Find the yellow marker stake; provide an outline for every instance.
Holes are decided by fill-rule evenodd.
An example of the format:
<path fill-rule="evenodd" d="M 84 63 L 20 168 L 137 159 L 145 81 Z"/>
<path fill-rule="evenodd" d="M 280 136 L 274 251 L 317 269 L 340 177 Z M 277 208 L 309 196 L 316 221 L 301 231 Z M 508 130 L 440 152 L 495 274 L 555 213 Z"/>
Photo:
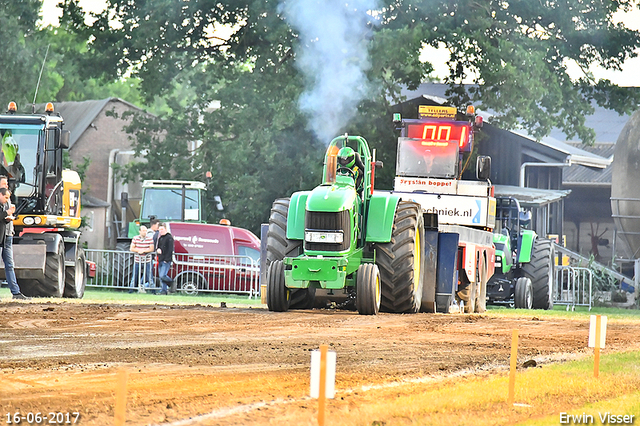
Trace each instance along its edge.
<path fill-rule="evenodd" d="M 324 426 L 326 390 L 327 361 L 328 345 L 320 345 L 320 370 L 318 404 L 318 426 Z"/>
<path fill-rule="evenodd" d="M 118 371 L 117 376 L 116 400 L 115 405 L 115 426 L 124 426 L 126 421 L 126 413 L 127 391 L 126 391 L 128 372 L 123 369 Z"/>
<path fill-rule="evenodd" d="M 508 404 L 513 406 L 514 402 L 515 386 L 515 382 L 517 362 L 518 334 L 518 331 L 516 328 L 512 333 L 512 342 L 511 349 L 510 368 L 509 385 L 508 396 Z"/>
<path fill-rule="evenodd" d="M 597 378 L 599 377 L 599 370 L 600 354 L 601 332 L 601 315 L 596 315 L 595 333 L 594 356 L 594 377 Z"/>

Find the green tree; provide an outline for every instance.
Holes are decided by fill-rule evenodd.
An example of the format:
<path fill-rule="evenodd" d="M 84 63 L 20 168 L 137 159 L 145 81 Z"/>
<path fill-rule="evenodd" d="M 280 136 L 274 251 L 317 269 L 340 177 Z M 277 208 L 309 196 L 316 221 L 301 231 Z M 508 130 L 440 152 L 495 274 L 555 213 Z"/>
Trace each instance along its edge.
<path fill-rule="evenodd" d="M 76 0 L 65 0 L 64 23 L 89 42 L 86 58 L 93 65 L 82 70 L 113 79 L 130 74 L 140 79 L 140 89 L 147 104 L 162 95 L 170 111 L 147 123 L 139 123 L 130 130 L 136 133 L 138 153 L 148 152 L 149 168 L 131 170 L 144 177 L 198 177 L 208 170 L 214 172 L 214 188 L 226 201 L 236 223 L 256 229 L 258 221 L 265 221 L 272 199 L 319 184 L 323 146 L 327 134 L 360 133 L 379 149 L 379 156 L 388 166 L 380 173 L 382 186 L 390 186 L 395 158 L 394 130 L 391 123 L 391 106 L 403 100 L 400 94 L 401 86 L 413 88 L 429 77 L 432 66 L 419 60 L 422 46 L 446 47 L 450 53 L 449 98 L 453 104 L 463 109 L 469 101 L 498 113 L 493 121 L 509 129 L 520 124 L 540 138 L 555 126 L 590 143 L 594 133 L 584 126 L 584 116 L 593 111 L 591 101 L 626 113 L 638 107 L 639 94 L 596 79 L 587 71 L 593 65 L 617 70 L 640 46 L 640 34 L 612 21 L 615 12 L 637 6 L 637 0 L 569 0 L 550 2 L 473 0 L 409 2 L 405 0 L 334 2 L 311 0 L 203 0 L 195 3 L 178 0 L 108 0 L 108 8 L 87 28 Z M 343 87 L 329 100 L 310 107 L 299 103 L 317 95 L 307 87 L 323 85 L 325 76 L 307 71 L 333 57 L 340 57 L 333 74 L 348 81 L 347 66 L 354 62 L 369 81 L 352 83 L 362 96 L 351 100 L 351 110 L 337 108 Z M 354 54 L 343 55 L 347 47 L 331 38 L 342 31 L 353 38 L 353 26 L 363 30 L 354 36 L 370 55 L 367 60 L 356 44 Z M 337 118 L 349 111 L 349 119 L 332 130 L 323 129 L 335 106 Z M 585 71 L 581 79 L 572 80 L 567 73 L 566 61 L 574 61 Z M 326 12 L 336 13 L 343 26 L 315 25 L 324 22 Z M 187 142 L 202 141 L 190 158 L 185 147 Z M 473 75 L 477 84 L 469 89 L 460 84 Z M 323 57 L 322 43 L 328 41 L 334 44 Z M 219 109 L 207 110 L 213 101 L 221 103 Z M 317 117 L 327 117 L 325 123 L 315 124 Z M 330 92 L 340 81 L 326 85 Z"/>
<path fill-rule="evenodd" d="M 37 27 L 41 2 L 37 0 L 0 0 L 0 40 L 2 40 L 2 73 L 0 77 L 0 107 L 4 113 L 7 103 L 14 100 L 21 109 L 32 103 L 34 96 L 41 66 L 46 52 L 47 44 L 42 34 Z M 49 96 L 56 91 L 56 78 L 52 77 L 49 87 L 40 91 L 38 96 Z M 43 79 L 50 79 L 46 75 Z"/>
<path fill-rule="evenodd" d="M 130 79 L 96 78 L 91 77 L 92 72 L 84 70 L 93 66 L 82 61 L 82 57 L 87 54 L 86 39 L 80 34 L 70 31 L 75 28 L 59 27 L 40 27 L 38 22 L 42 5 L 41 0 L 0 0 L 0 38 L 2 42 L 2 74 L 0 74 L 0 108 L 5 108 L 9 101 L 16 101 L 21 111 L 30 111 L 32 102 L 41 103 L 51 101 L 76 101 L 117 96 L 135 104 L 142 103 L 138 88 L 139 80 L 135 78 Z"/>

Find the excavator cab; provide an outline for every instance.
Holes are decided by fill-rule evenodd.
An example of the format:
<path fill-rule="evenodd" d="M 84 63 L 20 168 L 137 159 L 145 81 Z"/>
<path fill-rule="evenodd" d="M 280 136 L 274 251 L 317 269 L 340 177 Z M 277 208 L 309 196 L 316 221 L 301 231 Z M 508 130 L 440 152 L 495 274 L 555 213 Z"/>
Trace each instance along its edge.
<path fill-rule="evenodd" d="M 47 115 L 19 115 L 9 107 L 9 115 L 0 116 L 0 134 L 2 145 L 0 172 L 8 176 L 10 188 L 13 192 L 17 218 L 15 226 L 47 225 L 61 227 L 78 227 L 80 223 L 79 212 L 79 179 L 68 173 L 64 173 L 62 164 L 63 150 L 69 146 L 69 132 L 62 129 L 63 122 L 62 118 L 53 114 L 53 106 L 49 104 Z M 59 219 L 70 215 L 72 210 L 77 219 L 72 226 L 69 220 Z M 65 183 L 64 175 L 72 181 Z"/>

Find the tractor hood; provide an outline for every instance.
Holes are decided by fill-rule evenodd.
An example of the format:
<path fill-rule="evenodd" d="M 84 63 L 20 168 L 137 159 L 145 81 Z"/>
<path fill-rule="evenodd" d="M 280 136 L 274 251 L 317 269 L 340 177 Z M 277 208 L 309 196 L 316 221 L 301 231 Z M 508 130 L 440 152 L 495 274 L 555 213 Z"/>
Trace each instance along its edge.
<path fill-rule="evenodd" d="M 345 185 L 338 182 L 331 185 L 321 185 L 312 190 L 307 199 L 306 206 L 306 211 L 327 212 L 336 212 L 350 209 L 354 204 L 357 197 L 357 193 L 353 185 Z"/>

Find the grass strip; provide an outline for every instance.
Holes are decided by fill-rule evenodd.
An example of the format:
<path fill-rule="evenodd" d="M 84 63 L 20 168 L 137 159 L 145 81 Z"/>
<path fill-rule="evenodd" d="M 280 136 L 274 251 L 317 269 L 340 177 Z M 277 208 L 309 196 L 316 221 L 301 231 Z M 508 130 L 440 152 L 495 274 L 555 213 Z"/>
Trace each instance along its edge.
<path fill-rule="evenodd" d="M 52 301 L 61 303 L 65 302 L 69 303 L 112 303 L 153 304 L 157 303 L 166 304 L 189 305 L 208 305 L 219 307 L 223 302 L 229 307 L 237 306 L 240 307 L 262 307 L 259 297 L 250 298 L 246 295 L 215 293 L 204 293 L 196 295 L 186 295 L 179 293 L 167 295 L 161 295 L 149 293 L 128 293 L 128 290 L 121 290 L 94 288 L 87 288 L 83 299 L 51 298 L 34 298 L 35 301 Z M 0 291 L 0 299 L 7 301 L 11 299 L 11 294 L 8 288 L 2 288 Z"/>
<path fill-rule="evenodd" d="M 536 310 L 514 309 L 503 307 L 490 306 L 487 311 L 487 315 L 494 316 L 515 317 L 519 317 L 527 315 L 543 318 L 552 317 L 550 318 L 573 319 L 580 319 L 589 318 L 590 315 L 606 315 L 610 319 L 624 319 L 640 320 L 640 309 L 630 309 L 606 307 L 595 307 L 590 310 L 586 307 L 576 307 L 574 311 L 568 310 L 563 306 L 556 306 L 551 310 Z"/>
<path fill-rule="evenodd" d="M 508 372 L 506 368 L 503 372 L 412 383 L 406 385 L 352 393 L 330 401 L 329 408 L 333 425 L 354 425 L 371 426 L 394 425 L 557 425 L 561 424 L 561 413 L 590 414 L 597 420 L 599 414 L 629 415 L 636 414 L 634 424 L 640 424 L 637 415 L 640 402 L 640 351 L 604 355 L 601 359 L 600 379 L 593 378 L 593 359 L 549 365 L 542 367 L 518 371 L 516 381 L 515 406 L 509 406 L 506 401 L 508 390 Z"/>

